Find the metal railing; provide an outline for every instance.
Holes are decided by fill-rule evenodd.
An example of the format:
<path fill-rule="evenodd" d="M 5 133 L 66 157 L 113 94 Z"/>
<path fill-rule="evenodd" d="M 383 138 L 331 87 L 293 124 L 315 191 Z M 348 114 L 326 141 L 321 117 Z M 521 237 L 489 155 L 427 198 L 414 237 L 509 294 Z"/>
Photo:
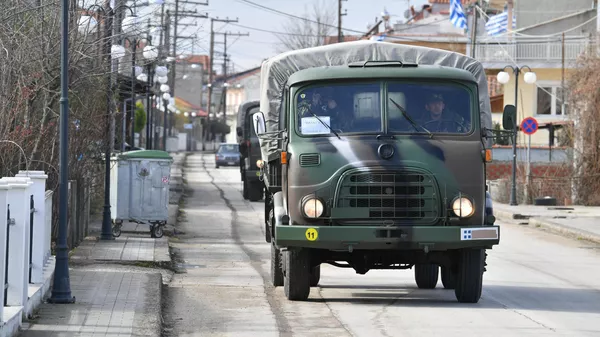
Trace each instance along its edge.
<path fill-rule="evenodd" d="M 521 38 L 511 41 L 506 40 L 500 41 L 488 40 L 484 41 L 480 41 L 475 50 L 475 58 L 481 62 L 503 62 L 508 63 L 513 60 L 519 62 L 561 63 L 564 55 L 565 63 L 570 64 L 577 60 L 579 56 L 588 51 L 596 44 L 592 40 L 579 38 L 567 40 L 563 42 L 559 39 L 534 40 Z"/>
<path fill-rule="evenodd" d="M 35 205 L 34 202 L 34 195 L 30 195 L 30 199 L 29 220 L 30 225 L 29 246 L 29 261 L 28 282 L 32 284 L 32 276 L 33 258 L 33 254 L 34 222 Z"/>
<path fill-rule="evenodd" d="M 9 282 L 8 284 L 9 258 L 9 253 L 10 231 L 10 227 L 15 224 L 14 220 L 10 218 L 10 205 L 7 205 L 7 216 L 6 237 L 5 262 L 4 260 L 5 265 L 4 288 L 4 301 L 3 305 L 7 307 L 8 292 Z"/>

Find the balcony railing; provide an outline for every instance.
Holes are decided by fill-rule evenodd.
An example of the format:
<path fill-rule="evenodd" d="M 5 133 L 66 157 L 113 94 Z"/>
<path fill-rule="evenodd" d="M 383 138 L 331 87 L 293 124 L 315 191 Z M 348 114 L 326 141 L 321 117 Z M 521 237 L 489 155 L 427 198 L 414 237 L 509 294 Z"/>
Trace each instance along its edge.
<path fill-rule="evenodd" d="M 476 59 L 484 63 L 503 63 L 512 64 L 513 61 L 520 63 L 524 62 L 538 64 L 553 64 L 557 66 L 561 65 L 563 57 L 563 42 L 559 39 L 554 38 L 545 40 L 536 39 L 536 40 L 520 38 L 512 41 L 500 41 L 488 39 L 484 41 L 480 41 L 476 48 Z M 583 53 L 591 51 L 595 46 L 594 42 L 583 38 L 567 39 L 564 42 L 564 54 L 565 66 L 572 66 Z"/>

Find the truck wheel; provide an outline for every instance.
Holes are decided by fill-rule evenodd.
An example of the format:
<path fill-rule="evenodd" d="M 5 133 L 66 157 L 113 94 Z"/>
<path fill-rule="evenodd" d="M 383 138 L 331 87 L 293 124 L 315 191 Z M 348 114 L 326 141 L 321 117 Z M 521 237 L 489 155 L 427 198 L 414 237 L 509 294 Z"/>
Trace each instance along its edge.
<path fill-rule="evenodd" d="M 445 267 L 441 267 L 441 277 L 442 283 L 445 289 L 455 289 L 456 279 L 456 274 L 453 274 L 450 268 Z"/>
<path fill-rule="evenodd" d="M 243 182 L 243 192 L 242 190 L 243 198 L 246 200 L 248 200 L 248 183 L 246 179 L 244 179 Z"/>
<path fill-rule="evenodd" d="M 262 199 L 263 197 L 263 189 L 259 182 L 255 182 L 250 184 L 249 183 L 248 199 L 251 201 L 258 201 Z"/>
<path fill-rule="evenodd" d="M 318 284 L 320 280 L 320 265 L 316 266 L 311 269 L 310 280 L 310 286 L 312 287 L 316 287 Z"/>
<path fill-rule="evenodd" d="M 484 249 L 463 249 L 460 253 L 458 272 L 456 280 L 455 295 L 458 301 L 462 303 L 477 303 L 481 297 L 484 266 Z"/>
<path fill-rule="evenodd" d="M 282 267 L 281 257 L 281 253 L 279 249 L 278 249 L 273 242 L 271 245 L 271 279 L 273 287 L 284 286 L 284 277 Z"/>
<path fill-rule="evenodd" d="M 415 264 L 415 280 L 419 288 L 424 289 L 434 289 L 437 285 L 439 273 L 439 267 L 434 264 Z"/>
<path fill-rule="evenodd" d="M 310 252 L 308 249 L 296 248 L 291 248 L 285 251 L 285 267 L 284 290 L 286 296 L 289 300 L 296 301 L 302 301 L 308 298 L 310 291 Z"/>

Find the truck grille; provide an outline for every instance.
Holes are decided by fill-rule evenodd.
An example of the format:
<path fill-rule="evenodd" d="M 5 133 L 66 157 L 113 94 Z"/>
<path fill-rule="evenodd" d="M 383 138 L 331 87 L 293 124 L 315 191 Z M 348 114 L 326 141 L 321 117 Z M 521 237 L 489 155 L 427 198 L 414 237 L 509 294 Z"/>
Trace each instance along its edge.
<path fill-rule="evenodd" d="M 337 207 L 354 208 L 367 208 L 369 212 L 369 218 L 374 219 L 406 220 L 415 221 L 433 221 L 437 219 L 439 207 L 439 197 L 433 176 L 415 171 L 391 171 L 379 172 L 369 171 L 349 174 L 344 177 L 338 194 Z"/>

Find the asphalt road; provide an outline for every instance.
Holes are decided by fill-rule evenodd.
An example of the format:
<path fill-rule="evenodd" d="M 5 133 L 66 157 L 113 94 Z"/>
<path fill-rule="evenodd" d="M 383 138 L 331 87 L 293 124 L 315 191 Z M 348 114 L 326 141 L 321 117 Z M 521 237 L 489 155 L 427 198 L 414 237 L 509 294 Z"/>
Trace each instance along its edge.
<path fill-rule="evenodd" d="M 456 302 L 453 290 L 444 290 L 440 280 L 435 290 L 420 290 L 415 286 L 413 270 L 383 271 L 370 271 L 365 275 L 357 275 L 353 270 L 322 265 L 320 286 L 311 289 L 310 300 L 305 302 L 288 302 L 281 287 L 273 288 L 269 282 L 270 246 L 264 240 L 261 202 L 252 203 L 243 200 L 238 168 L 215 168 L 212 156 L 199 154 L 188 157 L 186 176 L 192 191 L 183 208 L 185 219 L 178 227 L 183 233 L 173 242 L 186 273 L 175 274 L 166 292 L 165 336 L 477 336 L 600 336 L 600 249 L 595 246 L 514 224 L 502 224 L 500 245 L 489 253 L 482 298 L 478 304 L 461 304 Z"/>

